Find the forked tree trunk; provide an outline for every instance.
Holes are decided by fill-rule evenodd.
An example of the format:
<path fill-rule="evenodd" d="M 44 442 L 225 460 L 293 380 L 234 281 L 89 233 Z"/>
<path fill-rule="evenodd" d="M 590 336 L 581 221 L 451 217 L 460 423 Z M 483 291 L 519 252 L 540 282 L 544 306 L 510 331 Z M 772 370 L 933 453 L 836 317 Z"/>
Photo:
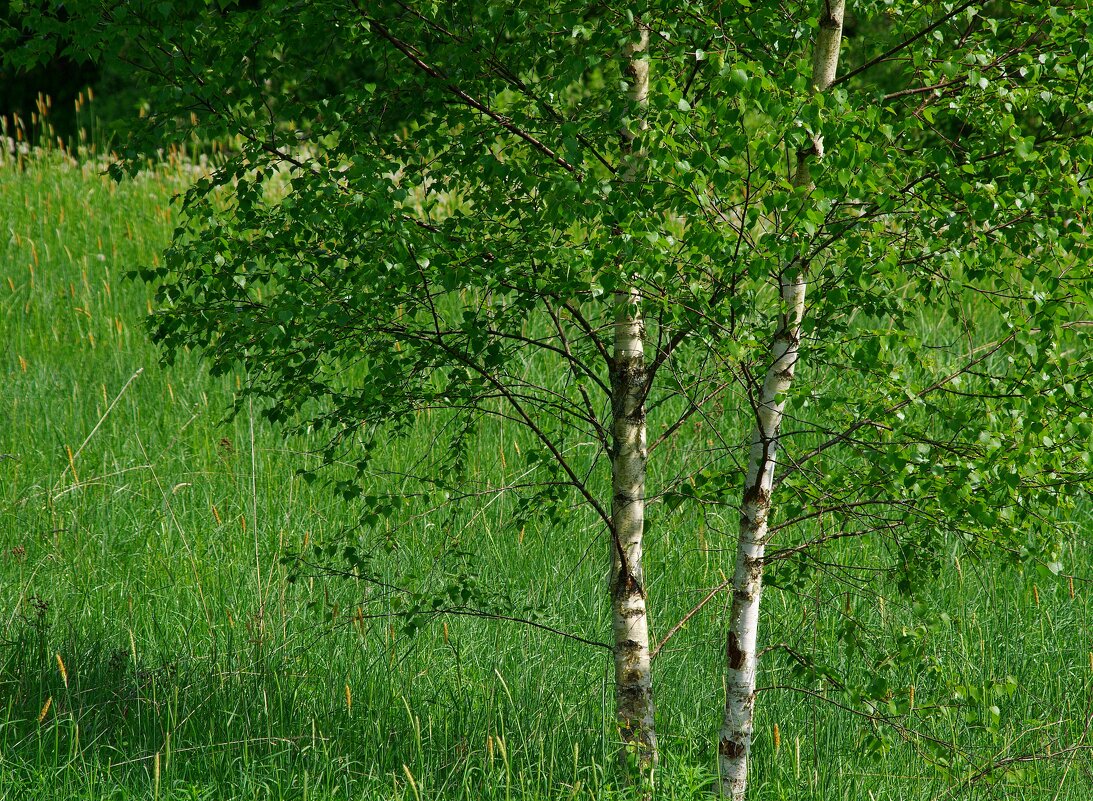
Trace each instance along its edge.
<path fill-rule="evenodd" d="M 736 562 L 732 585 L 732 601 L 726 647 L 727 670 L 725 714 L 718 747 L 722 796 L 741 801 L 746 797 L 748 759 L 752 743 L 756 680 L 756 646 L 763 573 L 763 557 L 768 538 L 768 524 L 778 442 L 786 397 L 792 385 L 799 352 L 807 286 L 807 265 L 792 263 L 779 275 L 782 305 L 779 326 L 770 345 L 770 362 L 755 409 L 757 423 L 753 433 L 741 511 Z M 815 41 L 812 66 L 814 91 L 825 91 L 835 79 L 841 39 L 845 0 L 822 0 L 820 25 Z M 810 186 L 809 162 L 823 155 L 823 141 L 817 132 L 809 149 L 798 152 L 794 186 Z"/>
<path fill-rule="evenodd" d="M 621 756 L 624 771 L 633 775 L 636 768 L 643 780 L 650 783 L 658 755 L 655 731 L 646 593 L 642 565 L 647 448 L 644 397 L 646 393 L 646 368 L 644 356 L 645 331 L 638 291 L 631 289 L 614 294 L 614 337 L 611 376 L 613 424 L 612 429 L 612 566 L 610 583 L 617 721 L 623 746 Z M 642 57 L 648 44 L 648 31 L 642 29 L 639 40 L 629 47 L 627 72 L 630 80 L 630 99 L 636 111 L 646 106 L 648 94 L 648 62 Z M 632 130 L 622 130 L 625 165 L 622 179 L 629 183 L 638 179 L 640 154 L 634 143 L 643 125 L 637 122 Z"/>

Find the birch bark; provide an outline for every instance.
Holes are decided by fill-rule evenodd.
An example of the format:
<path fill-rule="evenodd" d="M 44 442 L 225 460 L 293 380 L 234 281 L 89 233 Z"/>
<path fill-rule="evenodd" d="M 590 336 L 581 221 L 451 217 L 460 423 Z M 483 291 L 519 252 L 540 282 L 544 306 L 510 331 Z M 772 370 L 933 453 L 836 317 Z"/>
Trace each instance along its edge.
<path fill-rule="evenodd" d="M 792 385 L 799 354 L 808 278 L 806 265 L 789 264 L 779 277 L 782 305 L 779 326 L 770 344 L 770 362 L 755 408 L 756 424 L 752 436 L 745 486 L 742 499 L 737 553 L 732 585 L 732 601 L 726 647 L 726 703 L 718 750 L 722 795 L 737 801 L 745 799 L 747 784 L 747 766 L 753 733 L 756 675 L 756 644 L 763 575 L 763 557 L 768 538 L 768 522 L 779 435 L 788 391 Z M 835 79 L 841 41 L 845 0 L 822 0 L 822 10 L 813 53 L 812 70 L 813 92 L 824 92 Z M 792 182 L 797 188 L 811 185 L 809 163 L 823 156 L 823 137 L 815 133 L 810 147 L 799 152 Z"/>
<path fill-rule="evenodd" d="M 650 782 L 658 757 L 654 718 L 648 621 L 644 576 L 642 567 L 647 441 L 644 401 L 647 377 L 644 353 L 645 329 L 638 290 L 631 288 L 614 294 L 614 337 L 611 370 L 612 404 L 612 565 L 610 583 L 612 629 L 613 633 L 617 722 L 624 747 L 621 755 L 624 771 L 637 767 L 645 781 Z M 649 86 L 648 63 L 644 55 L 648 45 L 648 31 L 642 28 L 638 40 L 628 47 L 629 96 L 636 118 L 647 104 Z M 623 181 L 631 183 L 638 179 L 640 152 L 635 143 L 645 123 L 639 120 L 621 132 L 624 158 Z"/>

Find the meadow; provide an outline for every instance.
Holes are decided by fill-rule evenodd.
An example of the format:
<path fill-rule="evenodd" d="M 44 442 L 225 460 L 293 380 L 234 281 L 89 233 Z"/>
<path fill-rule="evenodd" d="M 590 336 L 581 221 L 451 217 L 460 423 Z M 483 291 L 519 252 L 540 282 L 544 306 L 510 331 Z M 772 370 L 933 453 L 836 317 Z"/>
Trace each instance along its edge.
<path fill-rule="evenodd" d="M 312 463 L 307 440 L 287 438 L 252 413 L 225 418 L 243 375 L 210 378 L 195 355 L 164 368 L 142 325 L 154 292 L 127 272 L 156 264 L 173 226 L 172 199 L 192 173 L 175 162 L 115 185 L 92 166 L 43 155 L 0 167 L 0 485 L 0 799 L 533 799 L 626 797 L 615 781 L 611 659 L 605 649 L 524 624 L 463 616 L 436 616 L 414 634 L 376 610 L 391 609 L 390 596 L 375 587 L 307 572 L 291 583 L 283 558 L 312 544 L 341 543 L 355 524 L 355 511 L 323 482 L 307 483 L 297 472 Z M 1093 527 L 1087 504 L 1080 537 L 1066 543 L 1061 575 L 1022 569 L 1003 560 L 949 561 L 915 602 L 936 611 L 936 625 L 916 629 L 909 600 L 894 593 L 859 597 L 839 583 L 816 581 L 805 595 L 769 588 L 761 637 L 771 644 L 806 636 L 848 675 L 869 673 L 870 665 L 840 651 L 833 633 L 852 614 L 873 638 L 920 651 L 929 673 L 906 673 L 896 695 L 915 685 L 920 704 L 946 704 L 953 710 L 950 729 L 930 733 L 970 755 L 957 776 L 938 768 L 927 740 L 877 735 L 861 710 L 793 689 L 792 665 L 763 659 L 757 733 L 752 799 L 1012 799 L 1082 801 L 1093 797 Z M 425 521 L 392 534 L 397 547 L 375 554 L 375 566 L 393 584 L 440 582 L 450 560 L 470 551 L 481 579 L 542 613 L 549 627 L 595 642 L 607 639 L 606 543 L 578 518 L 567 532 L 514 529 L 504 500 L 438 526 Z M 687 799 L 707 795 L 715 779 L 713 745 L 720 714 L 724 598 L 705 607 L 658 657 L 655 676 L 663 757 L 657 797 Z M 697 520 L 675 519 L 655 532 L 649 554 L 655 634 L 661 635 L 721 580 L 727 558 Z M 471 461 L 487 472 L 519 443 L 486 436 L 472 446 Z M 897 718 L 914 725 L 914 701 Z M 391 449 L 393 467 L 413 449 Z M 414 441 L 428 441 L 428 419 Z"/>

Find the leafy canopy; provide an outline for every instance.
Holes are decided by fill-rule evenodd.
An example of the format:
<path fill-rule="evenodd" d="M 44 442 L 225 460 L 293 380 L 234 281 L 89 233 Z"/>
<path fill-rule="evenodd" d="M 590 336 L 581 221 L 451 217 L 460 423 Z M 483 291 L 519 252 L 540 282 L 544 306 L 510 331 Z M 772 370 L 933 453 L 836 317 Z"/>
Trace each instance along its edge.
<path fill-rule="evenodd" d="M 733 506 L 739 494 L 745 435 L 779 310 L 777 276 L 803 268 L 810 281 L 804 353 L 780 443 L 785 452 L 775 532 L 788 565 L 774 579 L 792 585 L 806 537 L 800 521 L 829 521 L 839 536 L 881 535 L 909 590 L 916 566 L 950 541 L 996 544 L 1056 569 L 1062 505 L 1089 480 L 1091 384 L 1089 368 L 1091 103 L 1089 11 L 1081 3 L 854 2 L 847 23 L 840 79 L 824 95 L 811 93 L 809 55 L 820 4 L 657 2 L 645 5 L 652 79 L 638 180 L 622 180 L 620 129 L 631 126 L 623 53 L 637 25 L 627 5 L 574 3 L 265 2 L 24 3 L 23 27 L 4 32 L 8 62 L 31 63 L 58 51 L 129 62 L 143 84 L 149 113 L 135 123 L 114 170 L 133 172 L 166 147 L 196 140 L 230 142 L 230 156 L 181 198 L 182 219 L 164 267 L 142 272 L 161 286 L 153 333 L 168 356 L 197 347 L 219 372 L 241 364 L 269 419 L 325 434 L 329 462 L 346 455 L 365 472 L 372 452 L 410 430 L 421 410 L 443 410 L 447 424 L 417 477 L 438 492 L 460 492 L 464 445 L 482 419 L 495 416 L 529 428 L 538 447 L 524 465 L 539 481 L 528 510 L 565 508 L 577 495 L 606 519 L 595 477 L 575 462 L 568 446 L 584 440 L 608 451 L 611 298 L 619 289 L 636 288 L 646 320 L 651 375 L 648 399 L 653 450 L 686 442 L 656 489 L 667 508 Z M 825 145 L 810 188 L 791 186 L 794 157 L 818 133 Z M 395 512 L 398 500 L 370 496 L 374 518 Z"/>

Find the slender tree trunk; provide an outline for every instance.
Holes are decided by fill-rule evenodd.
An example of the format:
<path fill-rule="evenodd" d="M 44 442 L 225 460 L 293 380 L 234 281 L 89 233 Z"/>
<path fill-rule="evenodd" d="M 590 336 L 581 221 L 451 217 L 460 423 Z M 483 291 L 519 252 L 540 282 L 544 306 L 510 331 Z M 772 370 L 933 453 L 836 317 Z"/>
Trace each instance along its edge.
<path fill-rule="evenodd" d="M 725 713 L 719 741 L 719 763 L 722 795 L 738 801 L 745 799 L 747 784 L 747 766 L 752 740 L 756 682 L 757 634 L 763 575 L 763 557 L 768 538 L 768 524 L 779 435 L 787 395 L 792 385 L 799 356 L 807 286 L 807 266 L 792 262 L 780 276 L 782 308 L 779 327 L 770 345 L 770 363 L 759 395 L 742 504 L 736 562 L 732 585 L 733 593 L 726 647 L 727 672 Z M 822 0 L 822 12 L 813 55 L 813 89 L 819 93 L 827 89 L 835 78 L 841 39 L 845 0 Z M 810 186 L 809 162 L 823 155 L 823 138 L 816 134 L 809 149 L 799 152 L 793 182 L 796 187 Z"/>
<path fill-rule="evenodd" d="M 642 564 L 647 446 L 644 402 L 647 375 L 644 354 L 645 328 L 641 313 L 639 292 L 632 288 L 614 295 L 614 340 L 611 373 L 613 423 L 612 464 L 612 566 L 610 583 L 612 627 L 613 631 L 617 721 L 623 745 L 621 757 L 625 772 L 637 768 L 644 781 L 651 782 L 658 755 L 655 731 L 648 621 Z M 642 30 L 639 40 L 629 47 L 630 98 L 637 110 L 646 105 L 648 93 L 648 63 L 642 56 L 648 44 L 648 30 Z M 640 153 L 634 146 L 638 132 L 645 126 L 638 124 L 635 129 L 622 131 L 625 166 L 622 180 L 631 183 L 638 178 Z"/>
<path fill-rule="evenodd" d="M 644 325 L 636 305 L 637 297 L 621 293 L 616 299 L 615 337 L 612 384 L 613 406 L 612 520 L 614 531 L 612 546 L 611 605 L 614 654 L 617 719 L 624 748 L 623 758 L 629 770 L 635 760 L 642 774 L 649 774 L 657 759 L 646 593 L 642 563 L 647 448 L 645 412 L 643 402 L 646 374 L 643 349 Z"/>

